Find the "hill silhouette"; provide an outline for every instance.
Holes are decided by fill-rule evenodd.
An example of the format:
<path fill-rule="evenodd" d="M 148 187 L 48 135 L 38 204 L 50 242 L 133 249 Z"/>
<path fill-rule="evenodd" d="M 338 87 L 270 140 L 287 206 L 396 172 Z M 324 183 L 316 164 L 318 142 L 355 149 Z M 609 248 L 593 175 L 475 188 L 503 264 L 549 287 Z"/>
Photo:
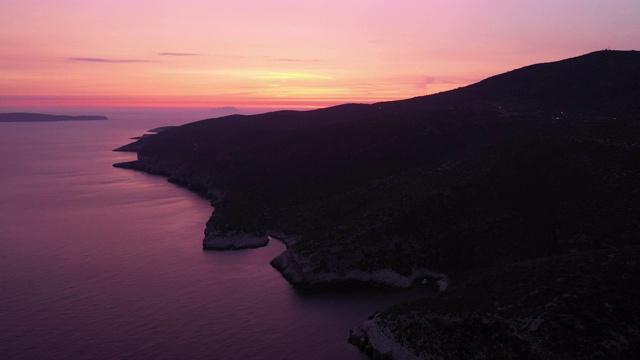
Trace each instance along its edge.
<path fill-rule="evenodd" d="M 636 249 L 640 241 L 640 186 L 640 53 L 635 51 L 600 51 L 561 61 L 529 66 L 498 75 L 460 89 L 411 99 L 373 104 L 350 104 L 305 112 L 283 111 L 251 116 L 236 115 L 187 124 L 137 141 L 138 161 L 115 165 L 166 175 L 170 180 L 211 196 L 215 211 L 206 225 L 204 247 L 228 237 L 271 235 L 286 240 L 288 249 L 271 263 L 294 285 L 305 288 L 355 282 L 407 287 L 418 275 L 436 277 L 504 267 L 517 262 L 628 247 Z M 575 270 L 555 259 L 558 275 Z M 474 297 L 462 287 L 451 287 L 451 292 Z M 623 309 L 626 315 L 637 320 L 636 309 Z M 628 286 L 638 286 L 636 276 L 624 280 Z M 596 291 L 607 291 L 606 282 L 599 282 Z M 536 266 L 524 267 L 535 278 Z"/>
<path fill-rule="evenodd" d="M 139 161 L 128 165 L 169 175 L 172 181 L 217 195 L 216 211 L 208 226 L 220 234 L 241 232 L 264 236 L 271 230 L 300 238 L 299 244 L 326 243 L 328 237 L 349 241 L 390 244 L 389 239 L 426 238 L 416 242 L 417 246 L 436 237 L 463 244 L 486 243 L 499 229 L 512 238 L 508 247 L 500 245 L 506 259 L 548 254 L 569 246 L 560 238 L 577 237 L 578 223 L 593 228 L 604 215 L 616 219 L 629 210 L 614 209 L 633 198 L 611 204 L 604 192 L 628 191 L 636 175 L 627 171 L 636 156 L 637 123 L 640 75 L 637 52 L 602 51 L 554 63 L 536 65 L 499 75 L 461 89 L 413 99 L 367 105 L 352 104 L 305 112 L 283 111 L 251 116 L 231 116 L 192 123 L 140 140 Z M 405 267 L 425 263 L 436 268 L 468 268 L 501 260 L 493 254 L 481 257 L 473 250 L 472 257 L 454 266 L 452 257 L 429 255 L 409 265 L 404 253 L 401 261 Z M 590 245 L 613 241 L 612 235 L 588 236 Z M 466 223 L 489 218 L 498 223 L 478 229 Z M 635 232 L 631 224 L 621 225 L 617 242 Z M 518 246 L 532 247 L 525 255 Z M 613 185 L 611 177 L 625 175 Z M 461 249 L 453 246 L 459 262 Z M 537 246 L 542 238 L 549 246 Z"/>

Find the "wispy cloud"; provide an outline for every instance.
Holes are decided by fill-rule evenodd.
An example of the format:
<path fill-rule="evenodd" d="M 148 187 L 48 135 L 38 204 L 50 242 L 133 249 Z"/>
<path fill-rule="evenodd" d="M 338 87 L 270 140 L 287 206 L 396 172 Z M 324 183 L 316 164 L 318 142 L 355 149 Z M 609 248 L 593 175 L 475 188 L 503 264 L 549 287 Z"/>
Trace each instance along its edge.
<path fill-rule="evenodd" d="M 202 54 L 196 53 L 191 53 L 173 52 L 162 52 L 157 54 L 160 56 L 166 56 L 185 57 L 198 56 L 202 56 Z"/>
<path fill-rule="evenodd" d="M 439 77 L 431 76 L 424 76 L 419 83 L 426 85 L 429 84 L 463 84 L 475 81 L 478 79 L 465 78 L 461 77 L 445 76 L 437 76 Z"/>
<path fill-rule="evenodd" d="M 71 57 L 73 58 L 68 58 L 69 61 L 79 62 L 83 62 L 106 63 L 140 63 L 149 62 L 149 60 L 133 59 L 115 59 L 99 58 L 77 57 Z"/>
<path fill-rule="evenodd" d="M 292 63 L 317 63 L 322 61 L 319 59 L 291 58 L 277 58 L 265 55 L 259 56 L 232 55 L 226 54 L 209 54 L 193 53 L 171 52 L 161 52 L 156 54 L 159 56 L 180 57 L 196 57 L 203 56 L 219 58 L 232 59 L 250 59 L 254 58 L 269 61 Z"/>
<path fill-rule="evenodd" d="M 257 77 L 260 79 L 272 79 L 289 80 L 312 79 L 319 79 L 334 80 L 333 77 L 321 75 L 304 73 L 293 73 L 275 72 L 271 72 Z"/>
<path fill-rule="evenodd" d="M 276 61 L 283 62 L 294 62 L 309 63 L 313 63 L 318 62 L 321 60 L 315 59 L 308 59 L 290 58 L 277 58 Z"/>
<path fill-rule="evenodd" d="M 473 83 L 478 81 L 478 79 L 452 76 L 445 76 L 418 76 L 412 81 L 417 89 L 428 89 L 433 86 L 452 85 L 465 85 Z"/>
<path fill-rule="evenodd" d="M 241 111 L 237 108 L 232 106 L 224 106 L 222 107 L 216 107 L 211 109 L 209 113 L 211 116 L 215 117 L 219 117 L 237 114 L 241 113 L 239 112 Z"/>

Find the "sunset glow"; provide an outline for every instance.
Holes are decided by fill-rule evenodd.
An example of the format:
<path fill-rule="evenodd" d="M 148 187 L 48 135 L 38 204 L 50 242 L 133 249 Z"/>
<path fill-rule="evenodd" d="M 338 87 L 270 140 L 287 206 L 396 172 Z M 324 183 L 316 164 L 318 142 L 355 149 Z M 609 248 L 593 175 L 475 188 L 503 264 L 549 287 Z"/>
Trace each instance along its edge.
<path fill-rule="evenodd" d="M 530 2 L 499 0 L 475 1 L 378 0 L 270 1 L 253 0 L 225 1 L 185 0 L 181 1 L 119 0 L 90 1 L 70 0 L 0 0 L 0 111 L 25 111 L 35 107 L 222 107 L 281 109 L 308 109 L 349 102 L 371 102 L 406 98 L 438 92 L 466 85 L 495 74 L 533 63 L 553 61 L 603 49 L 636 49 L 640 47 L 640 2 L 636 0 L 545 0 Z"/>

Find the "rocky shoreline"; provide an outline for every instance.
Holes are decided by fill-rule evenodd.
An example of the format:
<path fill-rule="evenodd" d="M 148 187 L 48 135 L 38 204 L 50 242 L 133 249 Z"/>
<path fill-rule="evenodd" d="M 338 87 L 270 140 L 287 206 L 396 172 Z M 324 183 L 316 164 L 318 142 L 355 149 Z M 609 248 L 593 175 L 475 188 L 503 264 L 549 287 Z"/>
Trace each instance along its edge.
<path fill-rule="evenodd" d="M 381 269 L 370 272 L 354 269 L 341 272 L 317 271 L 319 265 L 291 249 L 288 249 L 271 261 L 271 265 L 281 273 L 283 277 L 293 285 L 300 288 L 313 288 L 337 286 L 342 286 L 346 284 L 362 284 L 375 287 L 399 289 L 408 288 L 418 281 L 430 281 L 436 283 L 439 290 L 444 291 L 448 286 L 448 278 L 445 274 L 434 272 L 426 268 L 416 269 L 408 276 L 404 276 L 390 269 Z"/>
<path fill-rule="evenodd" d="M 423 281 L 427 279 L 436 285 L 440 291 L 444 291 L 448 285 L 448 278 L 446 274 L 434 272 L 426 268 L 416 269 L 408 276 L 402 275 L 390 269 L 382 269 L 371 272 L 359 270 L 350 270 L 342 272 L 317 272 L 318 264 L 290 248 L 295 242 L 297 237 L 284 235 L 277 231 L 268 231 L 269 234 L 279 234 L 275 236 L 265 235 L 263 236 L 240 232 L 229 234 L 223 234 L 215 227 L 215 207 L 211 217 L 207 223 L 204 232 L 205 236 L 202 242 L 203 250 L 237 250 L 257 248 L 268 245 L 269 240 L 277 240 L 282 242 L 288 247 L 285 251 L 271 261 L 270 265 L 280 272 L 285 279 L 294 286 L 301 289 L 312 289 L 353 285 L 370 286 L 389 289 L 403 289 L 408 288 L 418 281 Z M 195 181 L 184 179 L 177 179 L 165 170 L 150 166 L 138 160 L 113 164 L 114 167 L 140 171 L 155 175 L 167 177 L 169 181 L 206 197 L 217 199 L 212 201 L 212 205 L 222 197 L 214 195 L 209 189 L 204 189 L 200 186 L 188 186 Z"/>
<path fill-rule="evenodd" d="M 448 287 L 448 278 L 445 274 L 432 271 L 426 268 L 413 269 L 409 275 L 403 275 L 389 268 L 379 269 L 372 271 L 365 271 L 358 269 L 344 269 L 340 271 L 329 271 L 317 270 L 323 268 L 313 259 L 295 251 L 292 247 L 297 240 L 296 236 L 286 235 L 279 230 L 270 230 L 262 234 L 252 234 L 241 230 L 227 231 L 221 231 L 218 226 L 217 215 L 215 211 L 215 205 L 223 203 L 225 196 L 221 191 L 209 189 L 201 179 L 193 179 L 176 176 L 174 171 L 158 165 L 152 165 L 142 159 L 132 161 L 117 163 L 113 167 L 140 171 L 151 174 L 166 177 L 168 181 L 210 199 L 213 208 L 211 217 L 206 224 L 202 245 L 204 250 L 237 250 L 257 248 L 266 246 L 270 239 L 276 239 L 284 243 L 288 247 L 285 251 L 271 261 L 270 265 L 280 272 L 285 279 L 294 286 L 301 289 L 313 289 L 331 287 L 342 287 L 352 285 L 370 286 L 391 289 L 404 289 L 420 281 L 430 281 L 442 292 Z M 118 148 L 113 151 L 137 152 L 141 149 L 139 142 L 134 142 Z"/>
<path fill-rule="evenodd" d="M 408 347 L 404 346 L 396 341 L 392 333 L 391 333 L 377 322 L 377 313 L 373 317 L 350 330 L 348 342 L 354 345 L 371 358 L 375 360 L 410 359 L 415 358 L 415 354 Z"/>
<path fill-rule="evenodd" d="M 402 275 L 390 268 L 373 271 L 366 271 L 354 269 L 339 272 L 325 271 L 318 271 L 319 265 L 312 260 L 295 251 L 290 247 L 296 242 L 297 237 L 285 235 L 277 230 L 271 230 L 266 233 L 278 235 L 259 235 L 243 232 L 223 233 L 216 227 L 215 204 L 221 201 L 225 197 L 218 191 L 213 191 L 207 188 L 198 181 L 175 177 L 171 172 L 156 166 L 152 166 L 140 160 L 113 164 L 117 168 L 129 169 L 166 177 L 169 181 L 210 199 L 214 208 L 211 216 L 205 227 L 202 245 L 204 250 L 237 250 L 257 248 L 268 245 L 269 241 L 274 239 L 282 242 L 288 247 L 285 251 L 271 261 L 270 265 L 280 272 L 285 279 L 294 286 L 301 289 L 312 289 L 332 287 L 342 287 L 350 285 L 359 285 L 390 289 L 403 289 L 408 288 L 418 281 L 431 281 L 442 292 L 448 287 L 448 278 L 446 274 L 435 272 L 425 268 L 414 269 L 409 275 Z M 135 151 L 136 147 L 130 146 L 124 146 L 114 151 Z"/>
<path fill-rule="evenodd" d="M 208 250 L 235 250 L 257 248 L 266 246 L 269 242 L 269 237 L 265 236 L 256 236 L 244 233 L 222 236 L 206 231 L 210 228 L 205 228 L 205 237 L 203 240 L 203 249 Z"/>
<path fill-rule="evenodd" d="M 640 279 L 637 258 L 640 246 L 633 246 L 624 248 L 590 251 L 511 264 L 470 274 L 459 274 L 455 283 L 448 291 L 386 309 L 351 330 L 349 341 L 375 359 L 501 359 L 505 358 L 538 359 L 633 358 L 640 354 L 640 318 L 634 302 L 640 294 Z"/>
<path fill-rule="evenodd" d="M 216 200 L 212 200 L 212 215 L 205 227 L 202 245 L 204 250 L 236 250 L 256 248 L 262 247 L 267 245 L 269 241 L 269 236 L 258 236 L 241 232 L 230 234 L 223 234 L 218 231 L 213 224 L 215 209 L 214 204 Z M 201 184 L 182 178 L 173 177 L 169 171 L 151 166 L 139 160 L 124 162 L 113 164 L 114 167 L 119 168 L 141 171 L 150 174 L 166 177 L 168 181 L 196 193 L 209 199 L 219 199 L 216 192 L 213 192 Z M 130 144 L 119 148 L 113 151 L 136 151 L 140 147 Z"/>

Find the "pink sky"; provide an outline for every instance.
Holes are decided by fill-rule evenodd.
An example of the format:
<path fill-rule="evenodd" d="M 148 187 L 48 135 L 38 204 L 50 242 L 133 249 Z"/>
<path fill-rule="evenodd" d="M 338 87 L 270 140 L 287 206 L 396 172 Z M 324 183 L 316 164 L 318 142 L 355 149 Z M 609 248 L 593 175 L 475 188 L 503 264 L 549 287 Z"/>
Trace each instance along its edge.
<path fill-rule="evenodd" d="M 138 106 L 272 108 L 314 108 L 348 102 L 369 102 L 407 98 L 464 86 L 492 75 L 534 63 L 553 61 L 603 49 L 640 49 L 640 0 L 549 0 L 527 1 L 501 0 L 338 0 L 309 1 L 297 0 L 245 0 L 223 1 L 201 0 L 46 0 L 0 0 L 0 111 L 25 111 L 37 107 L 81 107 Z"/>

